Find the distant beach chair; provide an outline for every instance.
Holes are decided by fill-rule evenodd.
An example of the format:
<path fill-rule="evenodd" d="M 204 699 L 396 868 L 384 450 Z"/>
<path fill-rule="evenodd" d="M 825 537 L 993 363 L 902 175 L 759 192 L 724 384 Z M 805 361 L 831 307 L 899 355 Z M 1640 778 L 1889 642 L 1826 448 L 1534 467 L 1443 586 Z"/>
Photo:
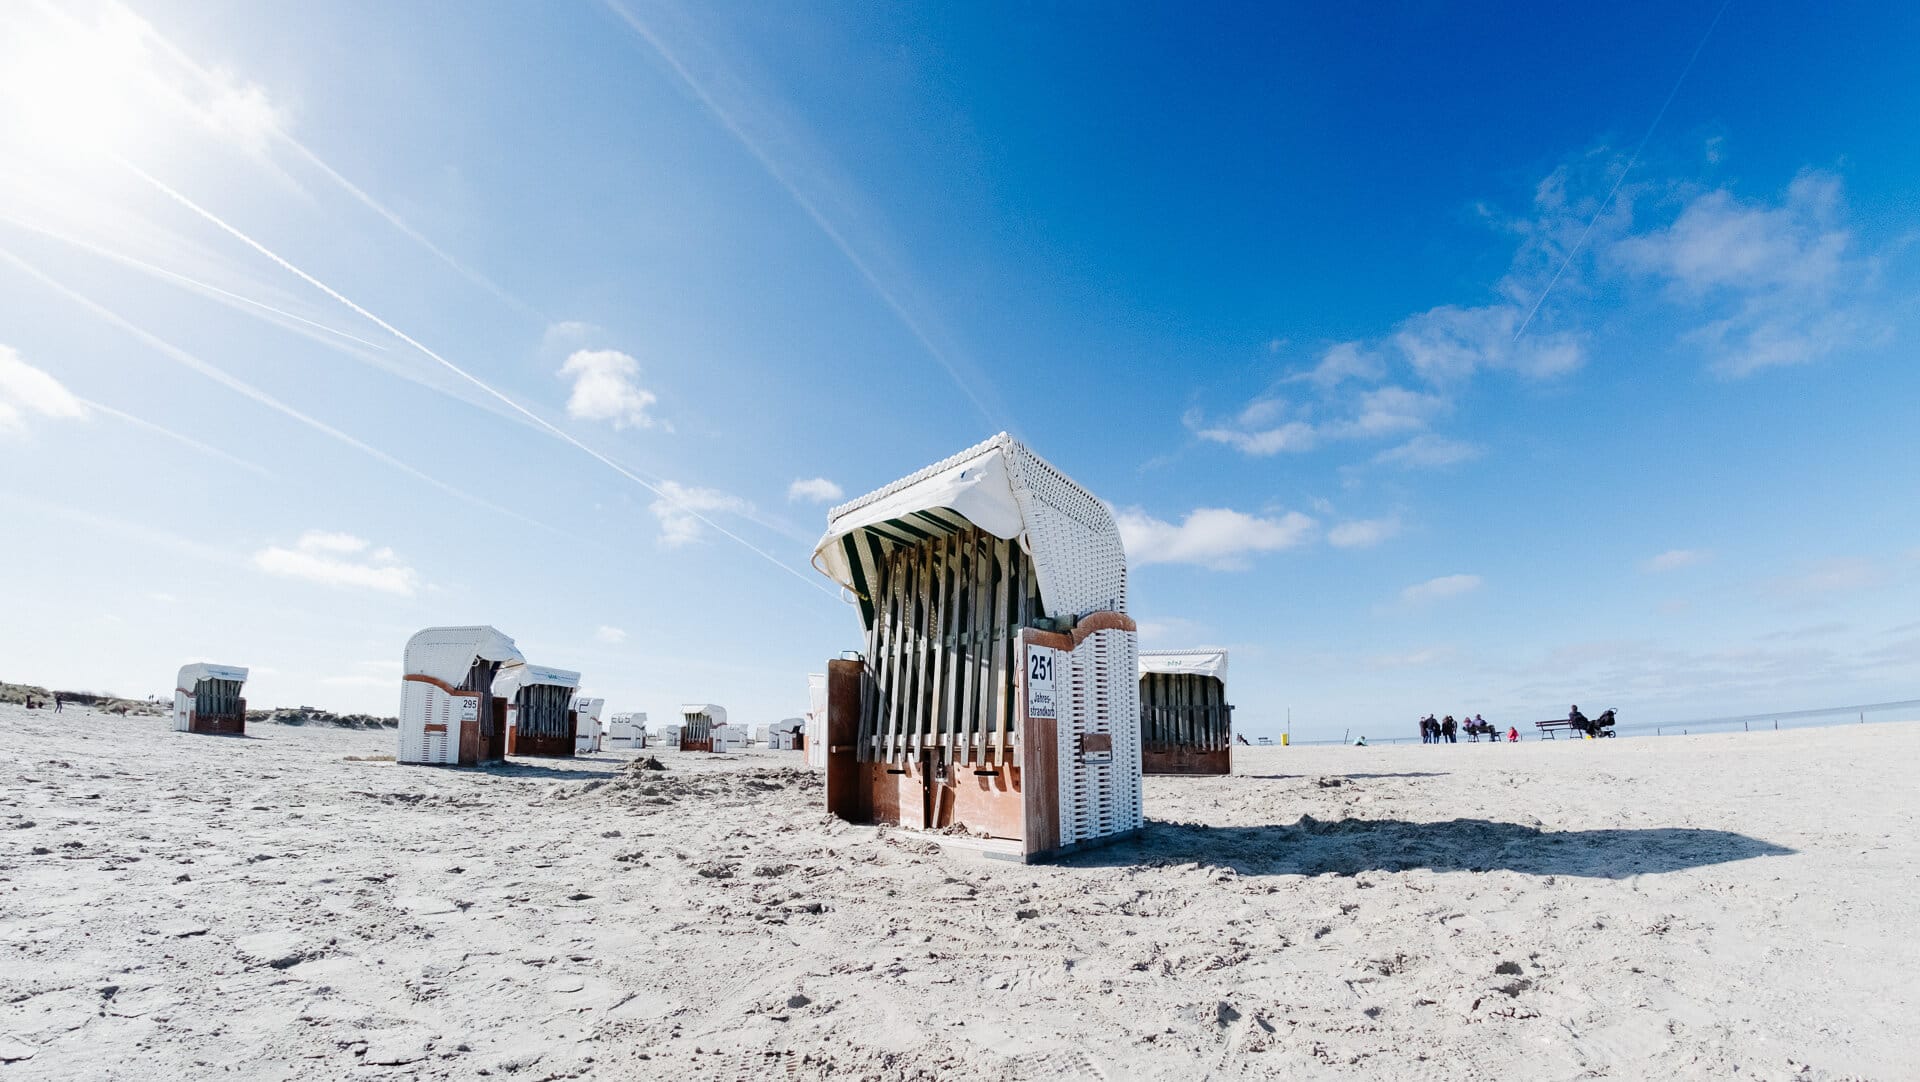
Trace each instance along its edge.
<path fill-rule="evenodd" d="M 492 688 L 501 671 L 526 664 L 512 639 L 490 626 L 428 627 L 410 638 L 404 651 L 398 762 L 435 765 L 468 765 L 503 759 L 507 750 L 507 701 L 495 697 Z"/>
<path fill-rule="evenodd" d="M 720 750 L 716 748 L 714 730 L 716 726 L 725 726 L 727 717 L 726 709 L 716 704 L 704 703 L 683 704 L 681 709 L 682 723 L 678 728 L 677 748 L 682 751 L 709 752 Z"/>
<path fill-rule="evenodd" d="M 242 667 L 201 663 L 182 666 L 177 676 L 173 716 L 175 731 L 208 734 L 243 734 L 245 728 L 246 702 L 241 693 L 249 671 Z"/>
<path fill-rule="evenodd" d="M 572 706 L 581 676 L 579 672 L 529 664 L 504 669 L 495 679 L 492 691 L 495 699 L 507 701 L 507 751 L 509 755 L 534 757 L 572 757 L 576 754 L 578 719 Z"/>
<path fill-rule="evenodd" d="M 573 710 L 577 719 L 575 733 L 575 755 L 596 753 L 602 750 L 606 727 L 601 718 L 606 699 L 576 695 L 573 701 Z"/>
<path fill-rule="evenodd" d="M 800 718 L 791 718 L 770 724 L 768 728 L 767 747 L 772 750 L 789 751 L 803 750 L 805 739 L 805 720 Z"/>
<path fill-rule="evenodd" d="M 1139 654 L 1140 682 L 1142 770 L 1146 774 L 1222 775 L 1231 773 L 1231 706 L 1226 702 L 1225 685 L 1228 658 L 1226 650 L 1183 650 L 1179 651 L 1144 651 Z"/>
<path fill-rule="evenodd" d="M 825 770 L 827 751 L 826 729 L 828 716 L 827 679 L 826 673 L 808 674 L 808 708 L 805 718 L 806 724 L 804 749 L 807 765 L 813 770 Z"/>
<path fill-rule="evenodd" d="M 960 825 L 999 841 L 994 850 L 1027 859 L 1132 833 L 1142 825 L 1136 630 L 1126 611 L 1126 560 L 1109 507 L 1005 433 L 830 511 L 827 532 L 815 548 L 813 566 L 842 586 L 857 607 L 865 639 L 865 657 L 830 661 L 826 678 L 826 804 L 831 815 L 933 830 Z"/>
<path fill-rule="evenodd" d="M 613 714 L 609 721 L 606 743 L 610 749 L 642 749 L 648 746 L 647 716 L 643 711 Z"/>

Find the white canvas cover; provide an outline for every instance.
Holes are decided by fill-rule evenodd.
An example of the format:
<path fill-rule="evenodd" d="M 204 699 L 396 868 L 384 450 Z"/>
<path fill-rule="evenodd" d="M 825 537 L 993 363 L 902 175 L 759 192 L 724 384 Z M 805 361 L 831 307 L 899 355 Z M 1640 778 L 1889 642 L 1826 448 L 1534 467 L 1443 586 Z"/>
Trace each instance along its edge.
<path fill-rule="evenodd" d="M 466 679 L 475 659 L 483 659 L 513 665 L 524 664 L 524 659 L 511 638 L 488 625 L 426 628 L 410 638 L 405 648 L 404 661 L 406 674 L 428 676 L 448 684 L 457 685 Z"/>
<path fill-rule="evenodd" d="M 689 718 L 700 715 L 704 715 L 716 726 L 727 723 L 727 711 L 717 704 L 697 703 L 683 704 L 682 715 Z"/>
<path fill-rule="evenodd" d="M 243 682 L 248 678 L 248 670 L 243 667 L 205 663 L 189 663 L 179 670 L 176 686 L 177 690 L 192 693 L 197 683 L 202 680 L 213 679 Z"/>
<path fill-rule="evenodd" d="M 892 549 L 976 527 L 998 538 L 1017 541 L 1031 557 L 1048 616 L 1083 616 L 1096 610 L 1126 611 L 1126 562 L 1120 537 L 1108 506 L 1005 432 L 971 448 L 830 511 L 826 533 L 816 545 L 813 566 L 848 590 L 860 603 L 864 623 L 871 627 L 874 609 L 866 585 L 876 580 L 878 567 Z"/>
<path fill-rule="evenodd" d="M 1185 650 L 1151 651 L 1141 652 L 1139 656 L 1139 669 L 1142 676 L 1151 673 L 1166 674 L 1186 674 L 1214 677 L 1224 685 L 1227 673 L 1228 653 L 1223 649 L 1191 649 Z"/>
<path fill-rule="evenodd" d="M 523 664 L 504 669 L 494 679 L 491 692 L 495 697 L 512 700 L 521 687 L 533 685 L 550 685 L 577 689 L 582 675 L 578 672 L 530 664 Z"/>

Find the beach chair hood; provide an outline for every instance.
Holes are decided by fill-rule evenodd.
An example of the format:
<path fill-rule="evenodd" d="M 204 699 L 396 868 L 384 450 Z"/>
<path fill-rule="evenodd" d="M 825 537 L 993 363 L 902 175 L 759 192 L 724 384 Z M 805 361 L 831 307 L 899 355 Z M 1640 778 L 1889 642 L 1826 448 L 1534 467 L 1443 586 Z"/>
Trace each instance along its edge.
<path fill-rule="evenodd" d="M 570 688 L 578 688 L 581 677 L 579 672 L 558 669 L 529 663 L 504 668 L 495 678 L 491 687 L 491 694 L 499 698 L 512 699 L 522 687 L 532 685 L 549 685 Z"/>
<path fill-rule="evenodd" d="M 243 667 L 205 663 L 191 663 L 184 666 L 179 670 L 176 688 L 190 693 L 201 680 L 218 680 L 239 682 L 244 683 L 248 677 L 248 669 Z"/>
<path fill-rule="evenodd" d="M 1139 654 L 1139 668 L 1142 676 L 1152 673 L 1175 675 L 1195 675 L 1212 677 L 1224 684 L 1227 676 L 1228 653 L 1224 650 L 1195 649 L 1191 650 L 1147 651 Z"/>
<path fill-rule="evenodd" d="M 860 605 L 864 625 L 871 627 L 875 612 L 869 585 L 877 580 L 879 568 L 893 549 L 977 527 L 992 536 L 1017 542 L 1032 558 L 1043 604 L 1050 616 L 1082 616 L 1095 611 L 1126 612 L 1126 565 L 1123 545 L 1109 508 L 1005 432 L 982 443 L 830 511 L 827 531 L 814 550 L 813 566 L 850 592 Z"/>
<path fill-rule="evenodd" d="M 456 686 L 466 678 L 476 658 L 516 666 L 525 663 L 512 638 L 489 626 L 432 627 L 421 631 L 409 639 L 404 655 L 407 674 L 426 676 Z"/>

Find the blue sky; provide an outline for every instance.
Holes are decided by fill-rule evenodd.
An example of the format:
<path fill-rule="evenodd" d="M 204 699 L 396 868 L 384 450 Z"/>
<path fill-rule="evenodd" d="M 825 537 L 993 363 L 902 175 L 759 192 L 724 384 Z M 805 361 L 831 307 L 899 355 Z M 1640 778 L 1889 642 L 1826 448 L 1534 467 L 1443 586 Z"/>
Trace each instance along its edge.
<path fill-rule="evenodd" d="M 624 711 L 711 700 L 756 723 L 800 712 L 807 672 L 858 641 L 858 618 L 806 564 L 828 506 L 1008 428 L 1116 507 L 1127 540 L 1144 647 L 1228 646 L 1242 731 L 1397 734 L 1426 710 L 1519 721 L 1614 705 L 1629 722 L 1914 697 L 1920 682 L 1920 369 L 1915 366 L 1920 15 L 1902 4 L 1821 13 L 1739 2 L 1572 10 L 1411 4 L 1318 11 L 623 3 L 441 9 L 423 5 L 21 5 L 0 54 L 0 678 L 148 694 L 190 658 L 252 665 L 254 702 L 392 712 L 403 640 L 426 624 L 490 622 Z"/>

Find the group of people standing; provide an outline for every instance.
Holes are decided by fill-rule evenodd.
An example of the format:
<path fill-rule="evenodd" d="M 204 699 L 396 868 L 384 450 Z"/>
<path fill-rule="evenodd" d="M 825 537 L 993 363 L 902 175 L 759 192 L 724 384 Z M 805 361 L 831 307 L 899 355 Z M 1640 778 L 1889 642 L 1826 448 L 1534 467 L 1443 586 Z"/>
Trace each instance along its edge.
<path fill-rule="evenodd" d="M 1499 742 L 1499 736 L 1494 726 L 1476 714 L 1459 723 L 1451 714 L 1437 721 L 1431 713 L 1418 721 L 1423 744 L 1457 743 L 1457 733 L 1465 731 L 1471 740 L 1476 741 L 1483 735 L 1495 743 Z M 1510 727 L 1506 735 L 1507 742 L 1518 742 L 1519 734 L 1516 727 Z"/>

